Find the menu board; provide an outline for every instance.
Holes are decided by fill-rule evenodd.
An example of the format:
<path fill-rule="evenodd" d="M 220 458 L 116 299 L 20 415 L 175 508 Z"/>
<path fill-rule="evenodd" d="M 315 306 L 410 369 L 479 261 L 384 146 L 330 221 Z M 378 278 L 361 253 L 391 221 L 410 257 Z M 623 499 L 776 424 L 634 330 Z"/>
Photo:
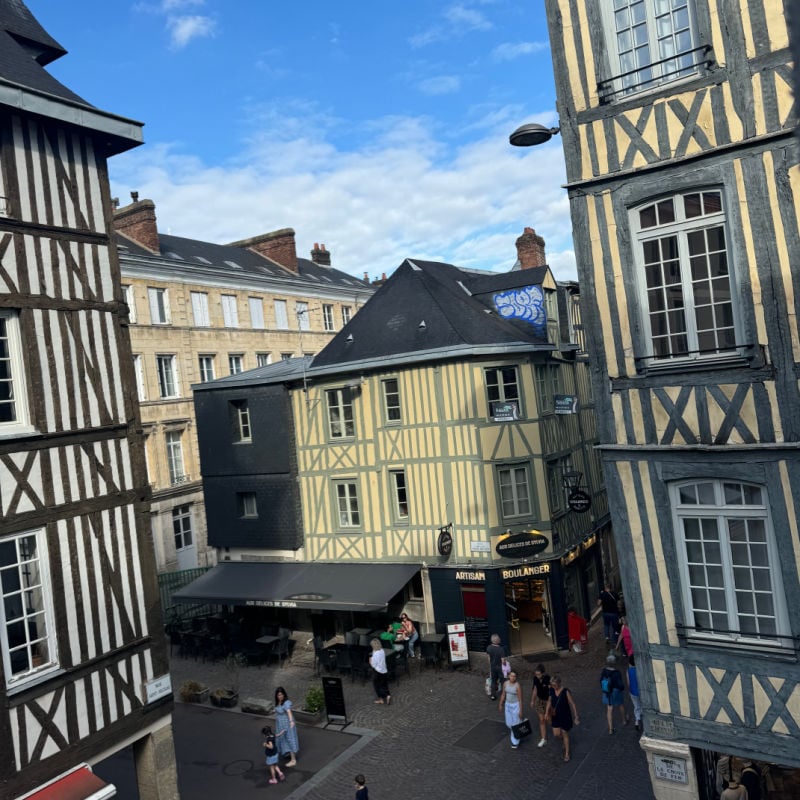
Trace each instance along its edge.
<path fill-rule="evenodd" d="M 490 639 L 488 620 L 482 617 L 466 617 L 465 623 L 468 645 L 468 649 L 474 651 L 485 652 Z"/>
<path fill-rule="evenodd" d="M 448 650 L 451 664 L 468 663 L 469 657 L 465 623 L 447 624 Z"/>
<path fill-rule="evenodd" d="M 328 721 L 331 722 L 333 718 L 347 720 L 343 690 L 341 678 L 335 677 L 329 677 L 327 676 L 322 678 L 323 689 Z"/>

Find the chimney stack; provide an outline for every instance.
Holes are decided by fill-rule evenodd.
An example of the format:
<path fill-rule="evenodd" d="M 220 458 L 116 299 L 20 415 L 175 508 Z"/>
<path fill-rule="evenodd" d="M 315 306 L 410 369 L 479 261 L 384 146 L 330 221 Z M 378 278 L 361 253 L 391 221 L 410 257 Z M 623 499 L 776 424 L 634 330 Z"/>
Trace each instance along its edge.
<path fill-rule="evenodd" d="M 242 240 L 231 242 L 229 245 L 248 249 L 275 262 L 294 273 L 298 274 L 298 267 L 295 240 L 295 231 L 291 228 L 285 228 L 268 233 Z"/>
<path fill-rule="evenodd" d="M 145 248 L 156 254 L 160 253 L 160 248 L 154 201 L 147 199 L 142 200 L 134 199 L 133 203 L 120 209 L 115 209 L 113 220 L 114 227 L 116 231 L 123 234 Z M 138 197 L 138 193 L 132 191 L 132 195 Z"/>
<path fill-rule="evenodd" d="M 315 243 L 311 253 L 311 261 L 321 266 L 331 266 L 331 256 L 330 252 L 326 250 L 325 244 L 319 244 Z"/>
<path fill-rule="evenodd" d="M 545 243 L 543 238 L 535 233 L 534 229 L 530 227 L 525 227 L 523 233 L 516 241 L 517 255 L 522 269 L 528 269 L 536 267 L 546 266 L 545 247 Z"/>

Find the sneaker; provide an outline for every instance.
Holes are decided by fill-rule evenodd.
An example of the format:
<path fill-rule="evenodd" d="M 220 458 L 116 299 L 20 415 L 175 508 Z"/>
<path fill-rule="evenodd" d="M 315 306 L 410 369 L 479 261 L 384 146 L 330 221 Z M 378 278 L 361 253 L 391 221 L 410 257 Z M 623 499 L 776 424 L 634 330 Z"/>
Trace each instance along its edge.
<path fill-rule="evenodd" d="M 490 700 L 494 701 L 496 700 L 496 696 L 495 695 L 491 695 L 490 698 Z"/>
<path fill-rule="evenodd" d="M 540 748 L 543 747 L 546 743 L 546 739 L 544 738 L 542 738 L 538 743 L 538 745 L 536 745 Z"/>
<path fill-rule="evenodd" d="M 277 784 L 278 782 L 278 780 L 274 778 L 270 778 L 268 781 L 269 784 Z"/>
<path fill-rule="evenodd" d="M 516 745 L 512 744 L 510 748 L 515 750 L 519 748 L 519 745 Z"/>

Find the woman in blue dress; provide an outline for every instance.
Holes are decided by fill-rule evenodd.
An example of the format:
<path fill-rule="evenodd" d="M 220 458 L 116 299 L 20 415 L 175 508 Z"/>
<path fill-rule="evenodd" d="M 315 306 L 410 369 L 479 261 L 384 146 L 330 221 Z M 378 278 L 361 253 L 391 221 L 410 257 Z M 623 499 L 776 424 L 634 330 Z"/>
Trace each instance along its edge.
<path fill-rule="evenodd" d="M 278 687 L 275 692 L 276 738 L 278 753 L 282 756 L 287 754 L 291 756 L 290 760 L 284 765 L 291 768 L 297 764 L 295 756 L 299 749 L 299 744 L 295 720 L 292 710 L 292 703 L 288 698 L 286 691 L 283 687 Z"/>

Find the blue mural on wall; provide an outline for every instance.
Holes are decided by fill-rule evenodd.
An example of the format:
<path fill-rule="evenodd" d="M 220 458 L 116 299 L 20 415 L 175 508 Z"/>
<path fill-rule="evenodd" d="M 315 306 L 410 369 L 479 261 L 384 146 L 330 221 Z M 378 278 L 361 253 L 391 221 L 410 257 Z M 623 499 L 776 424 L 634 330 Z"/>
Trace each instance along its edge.
<path fill-rule="evenodd" d="M 493 299 L 496 310 L 501 317 L 508 319 L 518 319 L 530 323 L 539 334 L 546 337 L 546 314 L 544 302 L 544 293 L 540 286 L 532 285 L 525 287 L 518 288 L 495 294 Z"/>

